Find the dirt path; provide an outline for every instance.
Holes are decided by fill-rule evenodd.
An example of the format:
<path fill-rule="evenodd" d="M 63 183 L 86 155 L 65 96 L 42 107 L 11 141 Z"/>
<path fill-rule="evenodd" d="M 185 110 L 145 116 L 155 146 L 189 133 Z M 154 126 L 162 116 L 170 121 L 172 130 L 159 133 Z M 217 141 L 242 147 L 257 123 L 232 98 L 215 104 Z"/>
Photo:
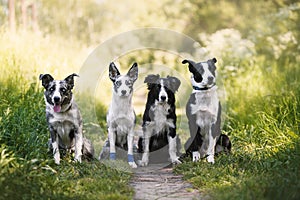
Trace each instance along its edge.
<path fill-rule="evenodd" d="M 167 165 L 152 164 L 147 167 L 140 167 L 135 170 L 135 174 L 133 180 L 131 181 L 131 185 L 135 190 L 135 194 L 134 199 L 137 200 L 145 200 L 143 199 L 151 200 L 155 199 L 160 200 L 169 200 L 173 199 L 184 200 L 199 199 L 203 199 L 197 190 L 192 189 L 192 185 L 182 180 L 182 176 L 173 174 L 171 167 L 163 167 Z"/>

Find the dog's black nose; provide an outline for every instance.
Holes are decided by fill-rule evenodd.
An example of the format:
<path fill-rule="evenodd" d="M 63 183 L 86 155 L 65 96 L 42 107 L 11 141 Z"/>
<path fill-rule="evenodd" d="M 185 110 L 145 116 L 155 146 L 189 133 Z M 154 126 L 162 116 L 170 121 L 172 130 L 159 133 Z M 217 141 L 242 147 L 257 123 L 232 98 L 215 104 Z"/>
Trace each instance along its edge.
<path fill-rule="evenodd" d="M 213 83 L 214 77 L 210 76 L 208 78 L 208 83 L 211 84 Z"/>
<path fill-rule="evenodd" d="M 57 103 L 60 101 L 60 97 L 55 96 L 54 98 L 54 102 Z"/>
<path fill-rule="evenodd" d="M 162 96 L 160 97 L 162 101 L 165 101 L 166 100 L 166 96 Z"/>
<path fill-rule="evenodd" d="M 121 93 L 123 95 L 127 94 L 126 93 L 126 90 L 122 90 Z"/>

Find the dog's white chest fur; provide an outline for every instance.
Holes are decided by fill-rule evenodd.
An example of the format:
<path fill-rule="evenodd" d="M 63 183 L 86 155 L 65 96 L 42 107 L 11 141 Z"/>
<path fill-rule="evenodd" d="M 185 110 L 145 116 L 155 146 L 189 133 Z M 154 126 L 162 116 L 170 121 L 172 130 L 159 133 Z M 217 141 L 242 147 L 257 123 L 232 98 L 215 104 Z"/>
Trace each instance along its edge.
<path fill-rule="evenodd" d="M 170 107 L 171 106 L 166 103 L 162 104 L 156 101 L 154 105 L 154 106 L 151 107 L 152 112 L 153 110 L 154 116 L 154 120 L 149 123 L 151 124 L 148 124 L 149 129 L 150 127 L 154 128 L 151 130 L 155 131 L 155 134 L 157 134 L 163 131 L 164 130 L 168 130 L 169 127 L 174 128 L 176 128 L 172 119 L 167 119 L 167 116 L 169 112 Z"/>
<path fill-rule="evenodd" d="M 71 130 L 80 128 L 79 127 L 79 121 L 73 119 L 77 119 L 81 116 L 77 116 L 80 114 L 74 109 L 70 109 L 68 112 L 60 113 L 56 113 L 51 109 L 47 109 L 48 113 L 54 116 L 49 120 L 50 125 L 51 123 L 59 136 L 60 140 L 62 141 L 60 144 L 61 146 L 64 145 L 64 148 L 70 148 L 74 146 L 74 141 L 72 141 L 71 142 L 69 133 L 70 135 Z"/>
<path fill-rule="evenodd" d="M 130 130 L 134 127 L 134 123 L 135 117 L 134 110 L 131 103 L 131 98 L 121 98 L 116 95 L 115 95 L 112 102 L 110 106 L 109 112 L 107 116 L 107 121 L 109 126 L 114 129 L 119 133 L 117 134 L 128 134 L 129 130 Z"/>
<path fill-rule="evenodd" d="M 215 87 L 209 90 L 201 91 L 196 91 L 195 94 L 195 104 L 191 104 L 191 114 L 196 114 L 196 117 L 197 121 L 196 122 L 199 127 L 204 128 L 213 124 L 217 121 L 218 109 L 219 105 L 219 101 L 217 93 L 217 88 L 215 85 Z"/>

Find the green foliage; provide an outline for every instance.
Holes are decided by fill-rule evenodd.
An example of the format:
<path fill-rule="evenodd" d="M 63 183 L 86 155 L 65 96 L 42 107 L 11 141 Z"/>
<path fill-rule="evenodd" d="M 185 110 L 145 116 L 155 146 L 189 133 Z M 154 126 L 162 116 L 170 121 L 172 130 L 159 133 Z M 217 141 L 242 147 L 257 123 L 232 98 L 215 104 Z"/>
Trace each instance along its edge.
<path fill-rule="evenodd" d="M 0 199 L 131 199 L 130 197 L 134 192 L 128 187 L 127 183 L 131 177 L 129 173 L 126 173 L 112 169 L 99 162 L 83 163 L 74 163 L 70 161 L 63 160 L 60 166 L 55 165 L 53 161 L 45 160 L 39 160 L 35 159 L 22 162 L 21 166 L 15 169 L 14 173 L 4 174 L 0 183 L 0 190 L 2 194 Z"/>

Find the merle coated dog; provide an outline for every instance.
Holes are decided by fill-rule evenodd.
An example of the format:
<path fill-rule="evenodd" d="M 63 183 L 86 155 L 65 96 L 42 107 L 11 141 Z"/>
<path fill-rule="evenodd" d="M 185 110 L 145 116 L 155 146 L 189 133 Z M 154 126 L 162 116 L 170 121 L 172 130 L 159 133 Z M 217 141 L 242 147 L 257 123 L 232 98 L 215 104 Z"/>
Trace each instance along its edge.
<path fill-rule="evenodd" d="M 138 77 L 138 67 L 137 63 L 134 63 L 126 75 L 121 75 L 119 71 L 113 62 L 109 66 L 109 76 L 113 84 L 113 95 L 112 99 L 107 116 L 108 135 L 109 139 L 110 153 L 110 159 L 115 161 L 116 157 L 116 146 L 126 150 L 128 150 L 128 163 L 132 168 L 136 168 L 137 166 L 134 160 L 133 153 L 133 142 L 135 122 L 136 117 L 132 103 L 133 89 L 133 85 Z"/>
<path fill-rule="evenodd" d="M 227 135 L 221 134 L 221 105 L 218 98 L 216 82 L 216 68 L 215 63 L 217 62 L 216 57 L 207 61 L 197 63 L 191 60 L 183 60 L 182 63 L 184 64 L 188 63 L 189 70 L 192 74 L 191 81 L 194 90 L 193 91 L 186 106 L 186 115 L 187 115 L 190 133 L 190 137 L 185 145 L 186 152 L 192 155 L 194 161 L 207 156 L 207 161 L 214 164 L 214 154 L 221 150 L 230 151 L 231 149 L 231 143 Z"/>
<path fill-rule="evenodd" d="M 148 95 L 146 106 L 143 117 L 143 137 L 139 138 L 138 149 L 139 153 L 143 153 L 142 159 L 140 163 L 141 166 L 147 166 L 149 162 L 149 152 L 153 152 L 158 150 L 168 145 L 169 145 L 169 156 L 172 163 L 180 163 L 176 154 L 177 152 L 177 142 L 178 140 L 176 134 L 176 118 L 175 93 L 178 89 L 181 83 L 180 80 L 175 77 L 167 76 L 166 78 L 162 78 L 158 75 L 148 75 L 145 79 L 144 83 L 147 83 L 149 92 Z M 160 154 L 159 156 L 164 156 Z"/>
<path fill-rule="evenodd" d="M 74 86 L 74 76 L 79 76 L 76 74 L 72 74 L 67 77 L 63 80 L 56 80 L 49 74 L 41 74 L 39 78 L 42 82 L 43 87 L 45 88 L 44 97 L 46 105 L 46 117 L 50 133 L 49 148 L 53 150 L 54 159 L 56 164 L 60 164 L 60 149 L 66 150 L 70 152 L 75 150 L 75 160 L 81 163 L 82 157 L 89 159 L 93 159 L 94 155 L 94 149 L 92 143 L 87 139 L 83 137 L 82 128 L 82 120 L 80 112 L 75 102 L 73 97 L 72 90 Z"/>

